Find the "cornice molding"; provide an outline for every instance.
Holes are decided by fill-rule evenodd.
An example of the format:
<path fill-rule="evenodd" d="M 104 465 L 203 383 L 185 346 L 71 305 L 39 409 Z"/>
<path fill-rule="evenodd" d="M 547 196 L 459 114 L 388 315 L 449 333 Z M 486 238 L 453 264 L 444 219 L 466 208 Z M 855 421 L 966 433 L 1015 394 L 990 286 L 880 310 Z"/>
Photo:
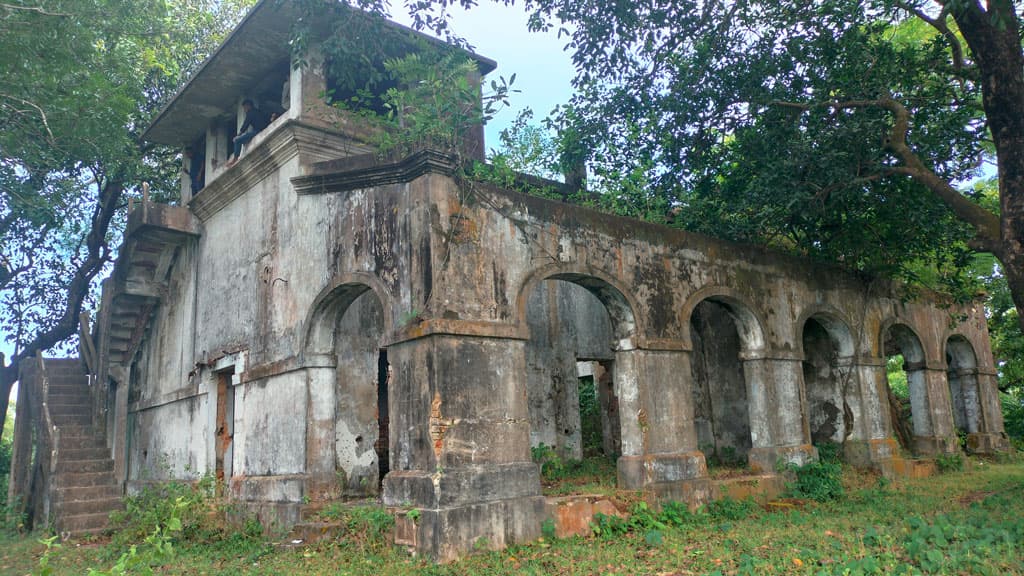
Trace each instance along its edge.
<path fill-rule="evenodd" d="M 314 167 L 314 174 L 292 178 L 291 181 L 297 194 L 304 195 L 344 192 L 392 184 L 396 184 L 409 182 L 420 176 L 430 173 L 452 175 L 456 169 L 456 161 L 454 156 L 430 149 L 422 149 L 399 160 L 389 161 L 381 161 L 375 153 L 349 157 L 323 163 Z"/>

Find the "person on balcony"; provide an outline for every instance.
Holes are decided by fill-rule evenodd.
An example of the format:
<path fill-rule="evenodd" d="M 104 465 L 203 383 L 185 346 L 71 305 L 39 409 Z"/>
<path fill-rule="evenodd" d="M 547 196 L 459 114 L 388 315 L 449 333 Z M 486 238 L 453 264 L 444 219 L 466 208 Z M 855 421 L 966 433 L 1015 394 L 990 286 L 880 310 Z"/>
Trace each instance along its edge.
<path fill-rule="evenodd" d="M 245 99 L 242 103 L 242 107 L 245 113 L 245 119 L 237 134 L 233 139 L 233 153 L 226 163 L 226 167 L 229 168 L 236 164 L 239 158 L 241 152 L 242 146 L 250 141 L 262 130 L 269 124 L 267 116 L 264 112 L 256 108 L 251 99 Z"/>

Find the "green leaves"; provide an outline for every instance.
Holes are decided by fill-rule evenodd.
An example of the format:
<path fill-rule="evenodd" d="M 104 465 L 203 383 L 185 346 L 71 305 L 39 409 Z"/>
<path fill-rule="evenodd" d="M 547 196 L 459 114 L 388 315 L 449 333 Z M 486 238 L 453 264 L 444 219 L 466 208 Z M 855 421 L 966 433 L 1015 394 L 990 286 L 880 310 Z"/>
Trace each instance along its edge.
<path fill-rule="evenodd" d="M 123 217 L 111 217 L 124 208 L 122 193 L 137 194 L 142 182 L 150 182 L 152 198 L 174 198 L 177 194 L 177 150 L 141 148 L 137 138 L 149 120 L 254 0 L 42 0 L 23 6 L 19 3 L 0 4 L 0 191 L 0 333 L 14 349 L 13 365 L 0 370 L 2 390 L 16 377 L 16 363 L 26 350 L 47 348 L 74 335 L 79 307 L 88 306 L 96 278 L 112 258 Z"/>

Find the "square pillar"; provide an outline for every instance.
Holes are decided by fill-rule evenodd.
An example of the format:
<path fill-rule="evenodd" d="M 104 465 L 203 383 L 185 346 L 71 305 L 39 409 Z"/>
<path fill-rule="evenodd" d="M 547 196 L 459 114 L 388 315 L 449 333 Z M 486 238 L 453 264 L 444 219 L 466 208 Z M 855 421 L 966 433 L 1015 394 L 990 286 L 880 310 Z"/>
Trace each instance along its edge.
<path fill-rule="evenodd" d="M 617 463 L 619 488 L 644 489 L 658 499 L 668 499 L 698 504 L 708 501 L 711 495 L 704 454 L 698 450 L 692 396 L 690 352 L 682 350 L 618 350 L 615 365 L 615 382 L 619 399 L 623 452 Z"/>
<path fill-rule="evenodd" d="M 460 335 L 434 334 L 388 345 L 388 358 L 393 372 L 389 399 L 391 472 L 384 478 L 384 504 L 389 506 L 418 508 L 419 512 L 405 542 L 438 561 L 449 561 L 469 552 L 483 542 L 493 549 L 538 538 L 545 513 L 538 468 L 531 460 L 525 379 L 525 340 Z"/>
<path fill-rule="evenodd" d="M 779 463 L 803 465 L 817 458 L 817 452 L 810 443 L 810 438 L 806 415 L 806 403 L 803 392 L 801 360 L 795 357 L 777 356 L 761 356 L 755 352 L 743 354 L 744 371 L 747 381 L 752 443 L 749 459 L 752 468 L 769 473 L 773 472 Z"/>
<path fill-rule="evenodd" d="M 853 435 L 844 442 L 844 460 L 855 466 L 876 468 L 889 477 L 894 469 L 894 461 L 901 459 L 899 446 L 894 437 L 889 418 L 889 405 L 887 391 L 886 358 L 857 357 L 842 360 L 850 363 L 851 377 L 855 378 L 856 392 L 859 402 L 859 416 L 854 420 Z"/>
<path fill-rule="evenodd" d="M 994 371 L 979 369 L 975 370 L 977 402 L 980 412 L 978 421 L 979 429 L 975 432 L 967 434 L 967 448 L 971 453 L 980 454 L 990 454 L 998 452 L 1007 452 L 1011 450 L 1009 439 L 1005 432 L 1002 410 L 998 392 L 997 375 Z"/>
<path fill-rule="evenodd" d="M 926 456 L 955 453 L 960 450 L 953 418 L 951 395 L 947 378 L 947 371 L 945 366 L 922 365 L 907 369 L 908 381 L 914 378 L 919 378 L 923 385 L 915 395 L 915 389 L 911 387 L 911 401 L 914 414 L 914 432 L 913 449 L 916 454 Z"/>
<path fill-rule="evenodd" d="M 342 490 L 337 477 L 335 457 L 336 395 L 336 370 L 332 358 L 325 357 L 306 368 L 307 389 L 306 448 L 306 477 L 303 495 L 314 501 L 328 500 L 340 497 Z"/>

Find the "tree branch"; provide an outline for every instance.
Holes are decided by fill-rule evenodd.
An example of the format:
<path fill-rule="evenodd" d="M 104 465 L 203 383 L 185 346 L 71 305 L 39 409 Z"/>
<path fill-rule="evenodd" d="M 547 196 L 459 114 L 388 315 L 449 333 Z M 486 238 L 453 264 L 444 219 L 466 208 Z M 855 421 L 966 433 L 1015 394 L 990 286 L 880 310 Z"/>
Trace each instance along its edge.
<path fill-rule="evenodd" d="M 41 107 L 32 102 L 6 94 L 0 93 L 0 97 L 7 98 L 7 99 L 31 106 L 37 110 L 48 136 L 48 142 L 52 143 L 54 141 L 54 137 L 47 120 L 47 116 Z M 21 113 L 21 111 L 16 110 L 15 113 Z"/>
<path fill-rule="evenodd" d="M 57 323 L 47 330 L 37 335 L 28 343 L 11 357 L 9 366 L 0 366 L 0 389 L 7 388 L 17 379 L 19 362 L 37 353 L 48 349 L 76 333 L 81 310 L 89 291 L 90 284 L 106 263 L 106 236 L 124 190 L 124 185 L 120 178 L 114 178 L 107 181 L 101 189 L 100 196 L 92 217 L 91 228 L 86 241 L 87 253 L 83 262 L 77 266 L 67 288 L 68 300 L 63 312 Z"/>
<path fill-rule="evenodd" d="M 38 6 L 21 6 L 4 3 L 0 3 L 0 8 L 2 8 L 11 11 L 19 10 L 33 12 L 48 16 L 61 17 L 66 17 L 70 15 L 65 13 L 50 12 Z"/>
<path fill-rule="evenodd" d="M 911 116 L 909 110 L 900 102 L 890 97 L 883 97 L 878 99 L 807 103 L 772 101 L 770 105 L 806 110 L 818 108 L 848 109 L 855 108 L 881 108 L 888 111 L 893 117 L 893 125 L 884 139 L 884 146 L 904 165 L 886 168 L 889 173 L 907 175 L 922 184 L 947 205 L 959 219 L 972 226 L 976 233 L 975 245 L 986 245 L 985 251 L 1001 256 L 1000 241 L 1000 224 L 999 217 L 971 201 L 954 188 L 944 179 L 928 168 L 907 143 Z"/>
<path fill-rule="evenodd" d="M 920 9 L 902 0 L 897 0 L 895 5 L 914 15 L 934 28 L 945 37 L 949 44 L 951 50 L 954 69 L 959 72 L 964 66 L 964 59 L 963 48 L 957 35 L 949 29 L 947 22 L 947 18 L 949 15 L 949 7 L 944 4 L 937 18 L 931 18 Z"/>

